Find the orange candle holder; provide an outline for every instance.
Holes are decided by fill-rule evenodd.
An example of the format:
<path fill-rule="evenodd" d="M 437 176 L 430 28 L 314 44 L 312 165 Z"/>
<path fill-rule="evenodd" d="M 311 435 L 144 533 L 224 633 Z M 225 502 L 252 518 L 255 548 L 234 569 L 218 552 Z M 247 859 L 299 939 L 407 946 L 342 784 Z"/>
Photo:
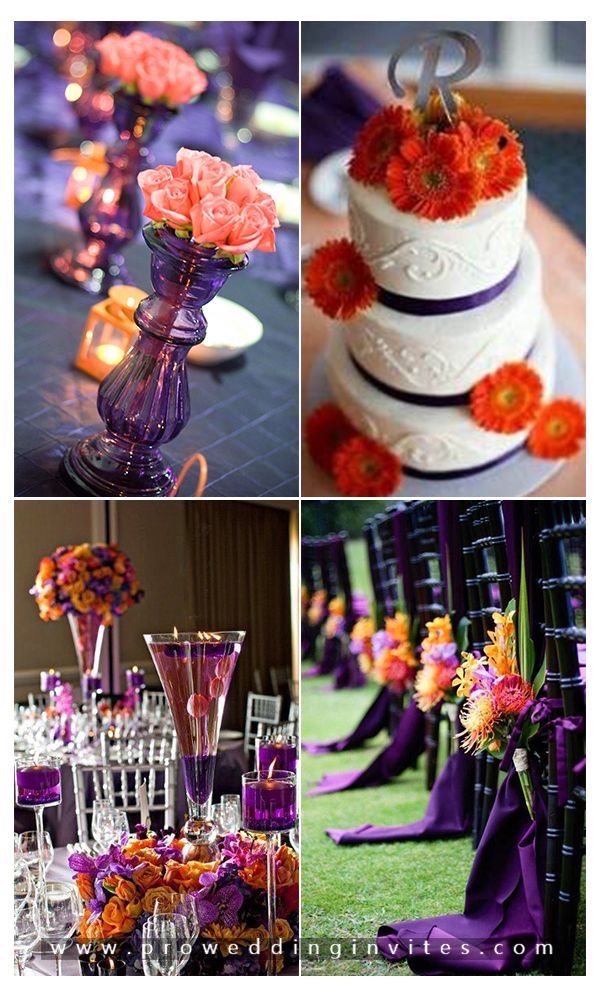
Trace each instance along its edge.
<path fill-rule="evenodd" d="M 148 296 L 147 292 L 133 286 L 117 285 L 109 289 L 108 297 L 92 306 L 87 318 L 74 366 L 99 381 L 103 380 L 128 352 L 139 332 L 134 320 L 135 311 L 140 301 Z"/>

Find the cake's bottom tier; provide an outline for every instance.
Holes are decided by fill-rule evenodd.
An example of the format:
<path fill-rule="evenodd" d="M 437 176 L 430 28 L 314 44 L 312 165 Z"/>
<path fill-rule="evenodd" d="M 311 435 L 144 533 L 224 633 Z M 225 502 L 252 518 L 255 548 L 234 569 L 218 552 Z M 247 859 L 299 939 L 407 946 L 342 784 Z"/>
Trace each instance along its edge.
<path fill-rule="evenodd" d="M 472 418 L 468 406 L 452 406 L 432 407 L 401 402 L 376 388 L 359 373 L 347 350 L 342 331 L 336 328 L 331 337 L 326 354 L 327 374 L 333 397 L 355 427 L 362 433 L 376 440 L 397 455 L 407 472 L 426 477 L 452 477 L 481 471 L 507 458 L 523 444 L 528 434 L 527 430 L 512 434 L 501 434 L 481 429 Z M 545 398 L 552 394 L 555 372 L 555 348 L 553 328 L 549 315 L 544 311 L 535 344 L 529 359 L 543 380 Z"/>

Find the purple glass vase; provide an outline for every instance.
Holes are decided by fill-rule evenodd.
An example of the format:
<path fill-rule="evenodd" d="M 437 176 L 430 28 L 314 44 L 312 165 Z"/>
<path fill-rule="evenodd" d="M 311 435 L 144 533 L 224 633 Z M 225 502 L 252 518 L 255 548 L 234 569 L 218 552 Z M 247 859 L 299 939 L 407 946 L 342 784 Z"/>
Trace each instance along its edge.
<path fill-rule="evenodd" d="M 210 819 L 210 810 L 218 743 L 225 702 L 237 661 L 245 636 L 245 632 L 198 632 L 200 633 L 148 634 L 144 636 L 169 703 L 181 754 L 189 817 L 184 829 L 185 836 L 191 843 L 204 845 L 207 849 L 214 840 L 218 831 Z"/>
<path fill-rule="evenodd" d="M 148 145 L 160 132 L 177 111 L 160 104 L 144 104 L 138 96 L 119 91 L 115 96 L 114 121 L 120 137 L 108 150 L 106 156 L 109 168 L 89 200 L 79 208 L 79 220 L 84 239 L 84 248 L 60 250 L 50 258 L 51 268 L 59 278 L 92 294 L 105 293 L 112 284 L 132 284 L 124 264 L 122 250 L 139 232 L 142 220 L 141 197 L 137 182 L 137 174 L 151 165 Z"/>
<path fill-rule="evenodd" d="M 206 334 L 206 322 L 201 308 L 216 296 L 230 275 L 246 267 L 247 257 L 237 264 L 216 255 L 216 251 L 176 236 L 168 227 L 158 228 L 149 223 L 143 230 L 144 239 L 152 252 L 151 277 L 154 293 L 140 302 L 134 318 L 141 332 L 127 355 L 103 381 L 98 392 L 98 410 L 106 426 L 104 431 L 79 442 L 65 454 L 64 467 L 69 478 L 85 495 L 149 497 L 169 495 L 177 478 L 157 447 L 176 437 L 189 420 L 190 406 L 185 359 L 191 347 L 202 342 Z"/>

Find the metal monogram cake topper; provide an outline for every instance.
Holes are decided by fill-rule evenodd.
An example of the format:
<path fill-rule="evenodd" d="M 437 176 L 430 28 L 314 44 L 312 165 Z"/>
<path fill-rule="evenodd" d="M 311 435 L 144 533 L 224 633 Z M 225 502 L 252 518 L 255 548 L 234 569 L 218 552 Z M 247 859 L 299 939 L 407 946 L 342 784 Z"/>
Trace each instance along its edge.
<path fill-rule="evenodd" d="M 399 61 L 407 51 L 418 46 L 424 54 L 424 61 L 418 84 L 415 108 L 422 110 L 426 107 L 430 95 L 434 90 L 438 90 L 442 104 L 449 117 L 456 112 L 457 106 L 450 86 L 469 77 L 480 65 L 482 58 L 481 49 L 476 39 L 467 33 L 451 30 L 438 30 L 417 35 L 407 39 L 391 57 L 388 72 L 389 83 L 395 95 L 401 98 L 405 96 L 405 89 L 396 76 Z M 457 69 L 445 75 L 438 75 L 437 70 L 444 44 L 448 40 L 452 40 L 460 46 L 463 52 L 463 61 Z"/>

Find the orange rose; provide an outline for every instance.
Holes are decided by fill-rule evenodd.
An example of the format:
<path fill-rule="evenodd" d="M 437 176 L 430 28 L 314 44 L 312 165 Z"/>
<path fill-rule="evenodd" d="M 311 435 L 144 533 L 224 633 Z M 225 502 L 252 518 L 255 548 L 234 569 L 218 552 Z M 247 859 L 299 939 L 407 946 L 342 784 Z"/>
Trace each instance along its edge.
<path fill-rule="evenodd" d="M 131 933 L 135 927 L 135 920 L 127 915 L 126 905 L 123 901 L 113 896 L 105 906 L 102 915 L 102 921 L 106 930 L 108 937 Z"/>
<path fill-rule="evenodd" d="M 127 903 L 126 908 L 126 912 L 128 916 L 137 919 L 141 915 L 142 911 L 142 905 L 140 899 L 135 899 L 134 901 Z"/>
<path fill-rule="evenodd" d="M 106 877 L 103 881 L 102 885 L 107 891 L 112 893 L 116 892 L 116 888 L 119 880 L 119 877 L 115 875 L 111 875 Z"/>
<path fill-rule="evenodd" d="M 156 866 L 160 867 L 161 861 L 160 855 L 152 848 L 144 848 L 136 852 L 135 856 L 140 862 L 144 861 Z"/>
<path fill-rule="evenodd" d="M 266 863 L 264 859 L 258 859 L 251 865 L 239 871 L 239 875 L 246 883 L 254 888 L 261 889 L 265 889 L 267 884 L 266 867 Z"/>
<path fill-rule="evenodd" d="M 161 870 L 156 866 L 147 862 L 143 862 L 135 868 L 132 874 L 132 878 L 136 885 L 140 886 L 144 891 L 159 884 L 162 879 Z"/>
<path fill-rule="evenodd" d="M 157 906 L 159 913 L 172 913 L 175 909 L 179 900 L 179 894 L 175 892 L 166 886 L 157 886 L 159 887 L 148 889 L 141 902 L 144 911 L 148 913 L 154 913 Z"/>
<path fill-rule="evenodd" d="M 190 891 L 198 889 L 200 876 L 204 873 L 214 871 L 218 863 L 203 863 L 199 861 L 190 861 L 184 864 L 181 864 L 173 860 L 169 860 L 165 867 L 165 871 L 164 882 L 174 889 L 183 889 Z"/>
<path fill-rule="evenodd" d="M 276 857 L 276 874 L 278 887 L 282 887 L 298 883 L 299 871 L 299 863 L 298 858 L 294 851 L 287 845 L 283 845 L 278 851 Z"/>
<path fill-rule="evenodd" d="M 147 848 L 154 848 L 156 845 L 156 839 L 151 838 L 149 839 L 137 839 L 131 840 L 122 848 L 123 852 L 126 856 L 136 855 L 137 856 L 139 852 Z"/>
<path fill-rule="evenodd" d="M 94 887 L 94 883 L 92 877 L 88 874 L 81 872 L 75 876 L 75 881 L 81 897 L 84 902 L 87 902 L 94 898 L 95 894 Z"/>
<path fill-rule="evenodd" d="M 118 878 L 115 892 L 118 898 L 126 902 L 132 902 L 138 898 L 138 892 L 136 886 L 130 881 L 123 878 Z"/>

